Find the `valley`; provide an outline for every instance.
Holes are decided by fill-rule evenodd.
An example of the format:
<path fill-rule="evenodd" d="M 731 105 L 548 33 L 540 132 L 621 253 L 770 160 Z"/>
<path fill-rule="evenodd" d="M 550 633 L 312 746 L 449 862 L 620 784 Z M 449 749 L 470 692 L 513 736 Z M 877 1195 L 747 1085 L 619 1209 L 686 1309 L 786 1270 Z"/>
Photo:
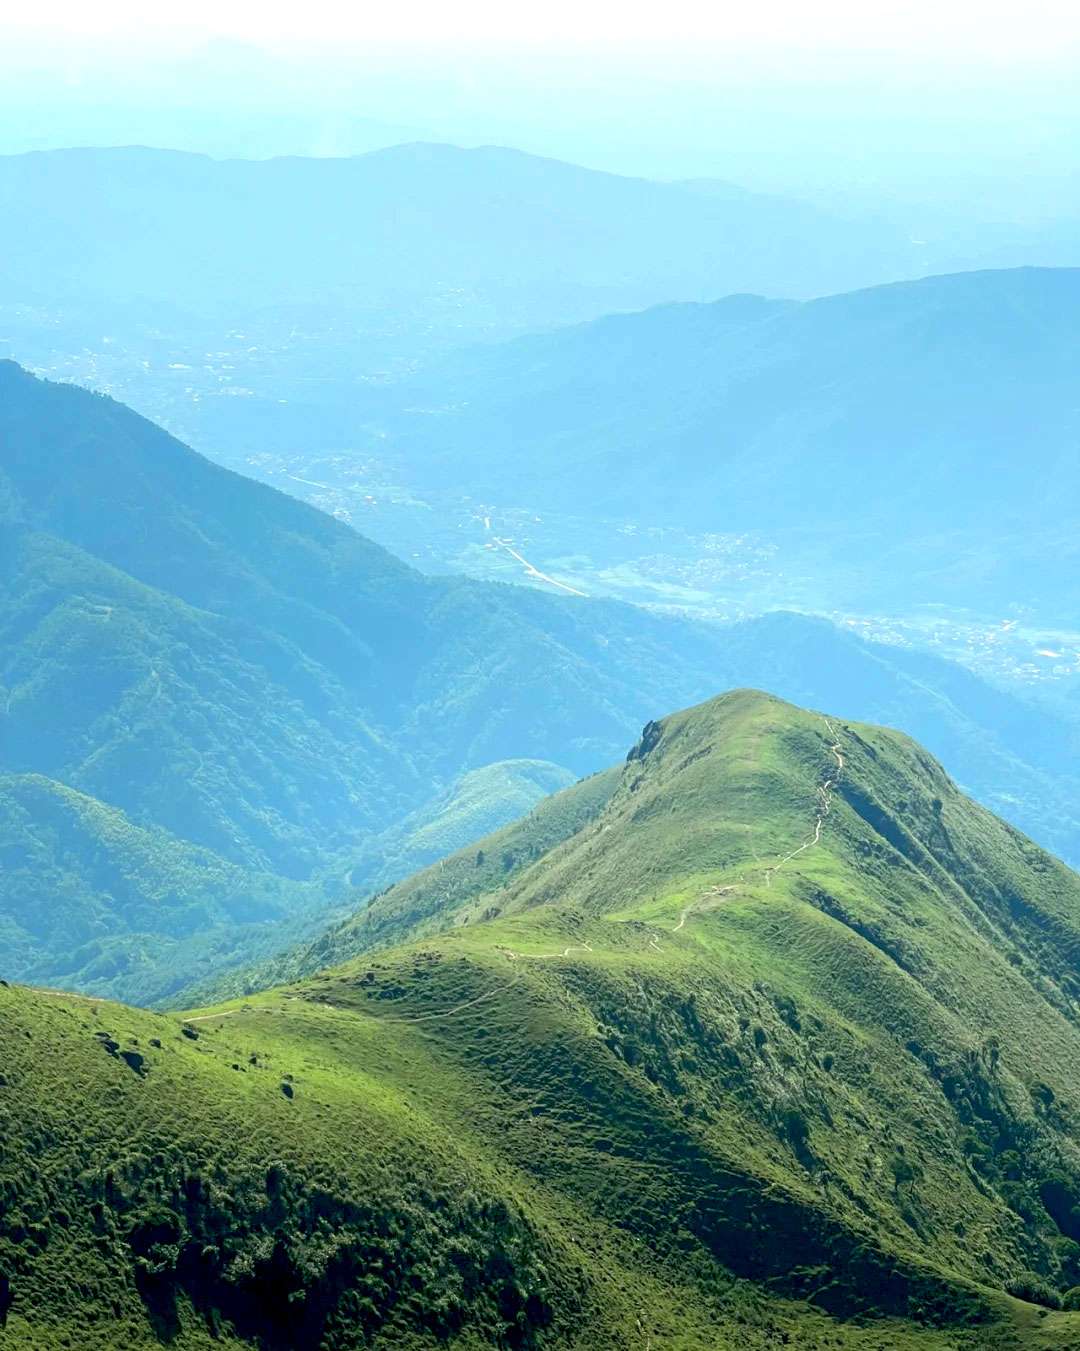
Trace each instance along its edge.
<path fill-rule="evenodd" d="M 1074 708 L 1080 676 L 1080 619 L 1067 578 L 1077 538 L 1069 490 L 1053 501 L 1032 495 L 1022 476 L 988 509 L 951 522 L 937 504 L 978 494 L 982 460 L 1001 464 L 1017 441 L 1034 440 L 1050 473 L 1071 485 L 1073 270 L 1026 269 L 926 279 L 798 304 L 737 295 L 711 304 L 664 305 L 513 339 L 506 328 L 432 327 L 362 335 L 362 328 L 269 311 L 244 328 L 208 328 L 206 319 L 175 320 L 166 335 L 102 336 L 97 309 L 78 348 L 79 314 L 8 308 L 8 342 L 40 370 L 114 393 L 218 461 L 281 488 L 350 523 L 423 571 L 538 584 L 711 619 L 737 620 L 781 608 L 820 614 L 875 638 L 940 653 L 996 680 Z M 809 458 L 836 492 L 869 475 L 865 492 L 844 488 L 843 528 L 837 531 L 818 501 L 799 492 Z M 943 481 L 938 466 L 948 439 L 969 447 Z M 941 369 L 913 354 L 913 341 L 945 353 Z"/>
<path fill-rule="evenodd" d="M 223 458 L 232 468 L 291 493 L 348 523 L 426 572 L 460 572 L 487 580 L 535 583 L 535 575 L 495 541 L 506 538 L 524 552 L 535 569 L 585 593 L 711 620 L 743 619 L 779 608 L 819 614 L 872 640 L 936 653 L 1013 688 L 1037 687 L 1051 694 L 1075 690 L 1080 679 L 1080 628 L 1057 627 L 1051 609 L 1018 599 L 1005 613 L 973 613 L 971 609 L 931 600 L 900 611 L 868 611 L 844 602 L 868 602 L 862 567 L 846 575 L 842 563 L 828 554 L 828 536 L 808 542 L 805 534 L 756 532 L 743 534 L 699 533 L 642 519 L 607 519 L 476 502 L 470 497 L 434 491 L 424 495 L 405 484 L 406 469 L 372 456 L 310 451 L 293 455 L 256 454 Z M 991 541 L 970 540 L 971 565 L 976 568 L 979 548 L 990 549 Z M 825 550 L 827 575 L 818 571 Z"/>

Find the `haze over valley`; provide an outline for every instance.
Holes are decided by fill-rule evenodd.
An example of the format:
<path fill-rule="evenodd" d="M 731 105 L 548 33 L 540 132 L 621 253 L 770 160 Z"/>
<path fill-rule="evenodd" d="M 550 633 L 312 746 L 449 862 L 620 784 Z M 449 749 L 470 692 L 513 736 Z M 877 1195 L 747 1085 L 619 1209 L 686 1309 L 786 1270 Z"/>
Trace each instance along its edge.
<path fill-rule="evenodd" d="M 995 474 L 989 502 L 978 494 L 987 455 L 1001 466 L 1027 440 L 1052 473 L 1075 464 L 1075 272 L 1066 268 L 981 271 L 982 255 L 931 254 L 885 223 L 756 193 L 627 179 L 504 150 L 413 144 L 346 160 L 242 162 L 129 148 L 0 158 L 4 255 L 21 260 L 0 298 L 0 346 L 40 372 L 115 394 L 221 463 L 261 478 L 347 520 L 423 570 L 527 582 L 732 620 L 783 607 L 827 615 L 870 636 L 938 651 L 989 675 L 1073 701 L 1080 662 L 1080 624 L 1072 578 L 1076 490 L 1041 501 L 1021 475 L 1014 488 Z M 1080 258 L 1024 244 L 1008 261 L 1032 264 Z M 916 281 L 936 266 L 976 270 Z"/>

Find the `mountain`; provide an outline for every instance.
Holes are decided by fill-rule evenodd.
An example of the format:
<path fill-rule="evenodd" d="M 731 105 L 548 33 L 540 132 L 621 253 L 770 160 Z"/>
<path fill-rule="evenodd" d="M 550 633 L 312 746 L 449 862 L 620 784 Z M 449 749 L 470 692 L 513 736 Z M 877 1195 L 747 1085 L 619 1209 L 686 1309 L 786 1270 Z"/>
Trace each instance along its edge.
<path fill-rule="evenodd" d="M 731 189 L 722 200 L 681 186 L 599 172 L 505 148 L 413 143 L 351 157 L 231 160 L 143 147 L 62 150 L 0 157 L 0 355 L 119 397 L 199 449 L 236 467 L 247 454 L 353 448 L 365 441 L 373 395 L 423 359 L 470 343 L 676 299 L 711 300 L 736 289 L 805 296 L 926 272 L 924 253 L 895 222 L 845 217 L 807 204 Z"/>
<path fill-rule="evenodd" d="M 573 515 L 581 527 L 606 518 L 781 541 L 788 577 L 797 567 L 830 604 L 882 608 L 944 602 L 1004 615 L 1011 607 L 1032 608 L 1043 622 L 1080 626 L 1073 576 L 1080 500 L 1075 352 L 1080 311 L 1080 269 L 1024 269 L 934 277 L 796 304 L 738 296 L 710 305 L 668 306 L 457 354 L 417 376 L 382 422 L 414 485 L 469 493 L 475 501 Z"/>
<path fill-rule="evenodd" d="M 858 638 L 852 631 L 806 615 L 775 613 L 725 627 L 726 661 L 718 672 L 722 685 L 764 688 L 791 702 L 813 707 L 845 707 L 858 719 L 909 731 L 941 761 L 964 791 L 1076 867 L 1080 864 L 1080 778 L 1076 768 L 1080 751 L 1080 722 L 1038 702 L 992 685 L 959 664 L 921 650 Z"/>
<path fill-rule="evenodd" d="M 366 896 L 530 809 L 542 794 L 602 768 L 653 710 L 727 686 L 761 684 L 787 697 L 914 729 L 974 794 L 1063 856 L 1080 859 L 1076 732 L 1066 721 L 997 692 L 949 663 L 863 642 L 807 617 L 777 615 L 740 626 L 698 626 L 623 606 L 453 578 L 425 578 L 340 523 L 285 496 L 214 466 L 117 403 L 71 387 L 39 382 L 8 362 L 0 365 L 0 842 L 7 885 L 0 894 L 3 976 L 155 1004 L 244 973 L 318 937 Z"/>
<path fill-rule="evenodd" d="M 423 577 L 337 520 L 211 464 L 119 404 L 74 388 L 39 382 L 10 362 L 0 367 L 0 772 L 67 807 L 65 825 L 38 833 L 17 792 L 4 795 L 0 819 L 21 891 L 4 891 L 0 909 L 18 937 L 4 974 L 81 984 L 96 991 L 157 1000 L 245 946 L 263 949 L 287 899 L 297 921 L 326 913 L 343 891 L 342 877 L 373 879 L 390 860 L 370 853 L 371 840 L 417 810 L 444 811 L 446 794 L 463 773 L 508 761 L 551 759 L 573 776 L 605 763 L 659 699 L 698 696 L 709 688 L 722 640 L 715 632 L 615 605 L 587 604 L 518 588 Z M 244 894 L 231 913 L 264 927 L 253 946 L 250 930 L 220 930 L 223 900 L 207 905 L 203 881 L 215 872 Z M 45 878 L 66 877 L 65 904 L 80 912 L 54 927 L 35 919 Z M 103 849 L 127 882 L 99 884 Z M 151 953 L 161 937 L 154 991 L 139 954 Z M 505 809 L 490 803 L 473 818 L 486 828 Z M 176 944 L 209 942 L 181 963 Z M 154 880 L 143 865 L 147 850 L 157 856 Z M 189 879 L 179 890 L 164 880 L 180 871 Z M 520 802 L 520 786 L 501 787 Z"/>
<path fill-rule="evenodd" d="M 1080 1112 L 1080 879 L 960 793 L 929 755 L 907 737 L 740 691 L 647 726 L 622 766 L 559 795 L 561 820 L 525 867 L 432 915 L 443 930 L 230 1005 L 183 1016 L 153 1015 L 85 998 L 0 986 L 5 1051 L 0 1106 L 12 1131 L 0 1161 L 0 1313 L 10 1345 L 243 1347 L 602 1347 L 923 1349 L 1070 1348 L 1077 1340 L 1080 1267 L 1078 1116 Z"/>
<path fill-rule="evenodd" d="M 896 226 L 845 219 L 807 204 L 731 189 L 721 197 L 676 185 L 614 175 L 494 146 L 468 150 L 437 143 L 414 143 L 347 158 L 232 160 L 141 147 L 53 151 L 0 157 L 0 245 L 8 263 L 7 291 L 22 301 L 162 302 L 196 314 L 243 314 L 291 305 L 315 314 L 323 305 L 370 320 L 378 306 L 389 305 L 393 328 L 420 302 L 467 326 L 526 327 L 672 299 L 705 299 L 740 288 L 803 296 L 912 272 L 920 253 Z"/>
<path fill-rule="evenodd" d="M 805 616 L 779 613 L 721 628 L 725 651 L 715 670 L 719 681 L 727 686 L 756 685 L 808 706 L 842 702 L 864 720 L 917 729 L 920 740 L 947 763 L 962 789 L 1071 863 L 1080 862 L 1080 779 L 1075 768 L 1080 739 L 1078 726 L 984 683 L 963 668 L 928 654 L 867 642 L 824 621 Z M 619 777 L 610 770 L 543 800 L 485 840 L 474 830 L 463 848 L 442 850 L 434 865 L 407 877 L 405 867 L 387 870 L 378 879 L 357 878 L 358 887 L 341 898 L 340 909 L 355 912 L 300 944 L 281 943 L 269 958 L 243 961 L 176 989 L 171 1005 L 206 1003 L 306 975 L 363 951 L 437 928 L 448 907 L 487 892 L 574 833 L 607 803 Z M 397 848 L 383 850 L 397 859 Z"/>
<path fill-rule="evenodd" d="M 128 740 L 105 716 L 116 700 L 129 699 L 131 717 L 153 708 L 151 734 L 158 736 L 165 716 L 199 719 L 187 740 L 224 735 L 211 709 L 193 711 L 188 698 L 195 683 L 208 680 L 215 704 L 231 698 L 265 765 L 240 787 L 272 798 L 237 839 L 225 839 L 210 807 L 191 799 L 218 787 L 201 784 L 195 755 L 187 794 L 159 787 L 162 809 L 197 834 L 291 864 L 304 860 L 290 839 L 313 798 L 354 823 L 398 813 L 417 780 L 433 781 L 446 766 L 540 757 L 543 748 L 569 769 L 591 769 L 597 749 L 618 743 L 628 718 L 619 701 L 633 687 L 640 707 L 652 682 L 695 681 L 717 648 L 712 632 L 618 605 L 580 603 L 534 590 L 423 576 L 340 522 L 275 491 L 217 467 L 119 404 L 79 389 L 37 380 L 12 363 L 0 363 L 0 481 L 8 629 L 5 650 L 15 664 L 8 680 L 9 756 L 63 761 L 85 754 L 84 728 L 117 735 L 117 755 Z M 313 777 L 300 800 L 277 785 L 268 769 L 286 750 Z M 396 753 L 379 730 L 389 723 L 408 732 L 418 764 L 391 769 Z M 59 720 L 48 680 L 74 668 L 81 674 Z M 292 715 L 299 700 L 309 745 L 282 746 L 292 732 L 273 723 Z M 504 696 L 522 700 L 528 688 L 528 716 L 511 716 L 497 705 Z M 581 699 L 595 710 L 590 724 L 576 723 L 566 704 Z M 685 676 L 667 661 L 671 643 L 683 644 L 682 653 Z M 92 775 L 107 777 L 110 757 L 95 756 Z"/>

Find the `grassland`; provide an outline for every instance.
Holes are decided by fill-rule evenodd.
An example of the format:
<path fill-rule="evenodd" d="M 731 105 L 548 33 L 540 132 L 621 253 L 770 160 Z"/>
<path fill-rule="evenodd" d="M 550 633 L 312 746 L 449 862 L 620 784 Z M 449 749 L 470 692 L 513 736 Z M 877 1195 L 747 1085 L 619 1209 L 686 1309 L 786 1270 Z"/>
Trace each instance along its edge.
<path fill-rule="evenodd" d="M 1056 1308 L 1080 1280 L 1080 1037 L 1077 1026 L 1080 879 L 960 795 L 930 758 L 908 739 L 741 692 L 650 726 L 624 767 L 559 795 L 514 832 L 522 853 L 489 873 L 490 843 L 471 854 L 478 885 L 466 886 L 465 859 L 447 865 L 459 884 L 436 905 L 438 868 L 380 897 L 345 963 L 206 1010 L 167 1016 L 25 988 L 1 988 L 0 1242 L 7 1338 L 14 1347 L 362 1347 L 777 1348 L 1061 1348 L 1080 1347 L 1080 1315 Z"/>

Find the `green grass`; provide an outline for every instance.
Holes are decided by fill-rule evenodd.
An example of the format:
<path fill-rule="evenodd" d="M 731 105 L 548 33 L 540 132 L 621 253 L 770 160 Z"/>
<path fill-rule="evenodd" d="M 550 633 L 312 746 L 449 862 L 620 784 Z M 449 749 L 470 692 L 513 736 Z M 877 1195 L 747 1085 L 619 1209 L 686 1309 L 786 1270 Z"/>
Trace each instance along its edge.
<path fill-rule="evenodd" d="M 605 806 L 618 784 L 620 771 L 613 769 L 588 777 L 572 787 L 540 801 L 530 814 L 385 890 L 347 919 L 327 929 L 308 945 L 299 945 L 267 961 L 212 977 L 184 991 L 187 1004 L 206 1003 L 238 994 L 246 994 L 343 962 L 358 953 L 394 945 L 406 939 L 439 932 L 474 915 L 491 918 L 500 906 L 483 898 L 499 895 L 500 889 L 595 819 Z"/>
<path fill-rule="evenodd" d="M 628 1195 L 642 1190 L 642 1165 L 605 1151 L 597 1177 L 590 1159 L 561 1159 L 549 1097 L 507 1113 L 499 1078 L 480 1066 L 461 1072 L 481 1025 L 462 1023 L 451 1065 L 441 1035 L 381 1019 L 270 995 L 239 1014 L 199 1023 L 197 1042 L 182 1035 L 177 1021 L 104 1004 L 0 990 L 5 1032 L 28 1043 L 5 1062 L 4 1105 L 20 1114 L 23 1147 L 37 1150 L 42 1168 L 31 1173 L 5 1152 L 0 1170 L 5 1196 L 2 1254 L 15 1299 L 4 1334 L 13 1346 L 123 1347 L 239 1345 L 262 1334 L 270 1345 L 385 1346 L 553 1344 L 584 1348 L 638 1344 L 638 1322 L 656 1344 L 675 1347 L 771 1347 L 784 1332 L 797 1347 L 1011 1346 L 1007 1327 L 943 1333 L 892 1319 L 839 1323 L 803 1303 L 770 1295 L 753 1282 L 732 1277 L 685 1234 L 661 1246 L 647 1230 L 655 1217 L 624 1214 Z M 509 1278 L 512 1298 L 538 1296 L 539 1323 L 516 1334 L 501 1305 Z M 279 1299 L 267 1308 L 280 1324 L 267 1330 L 249 1312 L 282 1282 L 308 1290 L 300 1310 Z M 104 1036 L 145 1058 L 145 1078 L 108 1053 Z M 199 1263 L 175 1258 L 176 1239 L 199 1247 Z M 498 1017 L 495 1032 L 514 1033 L 515 1019 Z M 273 1258 L 269 1232 L 286 1254 Z M 462 1274 L 462 1252 L 478 1256 Z M 567 1164 L 582 1178 L 565 1185 Z M 553 1158 L 527 1161 L 540 1148 Z M 599 1205 L 595 1186 L 611 1194 Z"/>
<path fill-rule="evenodd" d="M 0 987 L 5 1056 L 0 1099 L 0 1266 L 11 1282 L 6 1338 L 16 1347 L 196 1347 L 526 1346 L 658 1348 L 1062 1348 L 1080 1346 L 1080 1317 L 1009 1298 L 1035 1275 L 1051 1301 L 1080 1274 L 1080 1045 L 1075 1006 L 1080 880 L 960 795 L 915 743 L 889 732 L 824 719 L 745 691 L 668 719 L 620 770 L 567 791 L 483 846 L 482 881 L 469 888 L 464 857 L 448 866 L 456 884 L 444 913 L 431 903 L 437 868 L 377 900 L 361 928 L 373 950 L 270 991 L 191 1015 L 155 1015 L 66 996 Z M 779 859 L 812 836 L 836 736 L 846 762 L 816 844 L 770 874 Z M 513 840 L 523 855 L 496 877 L 485 859 Z"/>
<path fill-rule="evenodd" d="M 339 521 L 276 491 L 219 468 L 112 400 L 41 380 L 5 360 L 0 363 L 0 772 L 24 784 L 48 780 L 69 803 L 97 804 L 98 826 L 62 832 L 51 850 L 7 792 L 0 799 L 0 844 L 5 875 L 19 873 L 17 894 L 0 889 L 0 968 L 9 979 L 56 979 L 127 1000 L 163 1000 L 204 977 L 296 944 L 320 899 L 326 922 L 347 885 L 378 887 L 411 867 L 532 805 L 541 789 L 596 770 L 618 756 L 644 716 L 711 691 L 728 639 L 717 630 L 623 606 L 416 572 Z M 222 915 L 205 882 L 213 872 L 243 889 L 259 933 Z M 55 886 L 71 933 L 38 931 L 25 914 L 47 908 Z M 185 871 L 186 881 L 166 906 L 159 903 L 164 877 Z M 541 759 L 564 768 L 554 772 L 505 765 Z M 101 850 L 120 886 L 100 885 Z M 120 813 L 130 830 L 104 830 L 111 813 Z M 415 812 L 416 841 L 400 832 Z"/>

